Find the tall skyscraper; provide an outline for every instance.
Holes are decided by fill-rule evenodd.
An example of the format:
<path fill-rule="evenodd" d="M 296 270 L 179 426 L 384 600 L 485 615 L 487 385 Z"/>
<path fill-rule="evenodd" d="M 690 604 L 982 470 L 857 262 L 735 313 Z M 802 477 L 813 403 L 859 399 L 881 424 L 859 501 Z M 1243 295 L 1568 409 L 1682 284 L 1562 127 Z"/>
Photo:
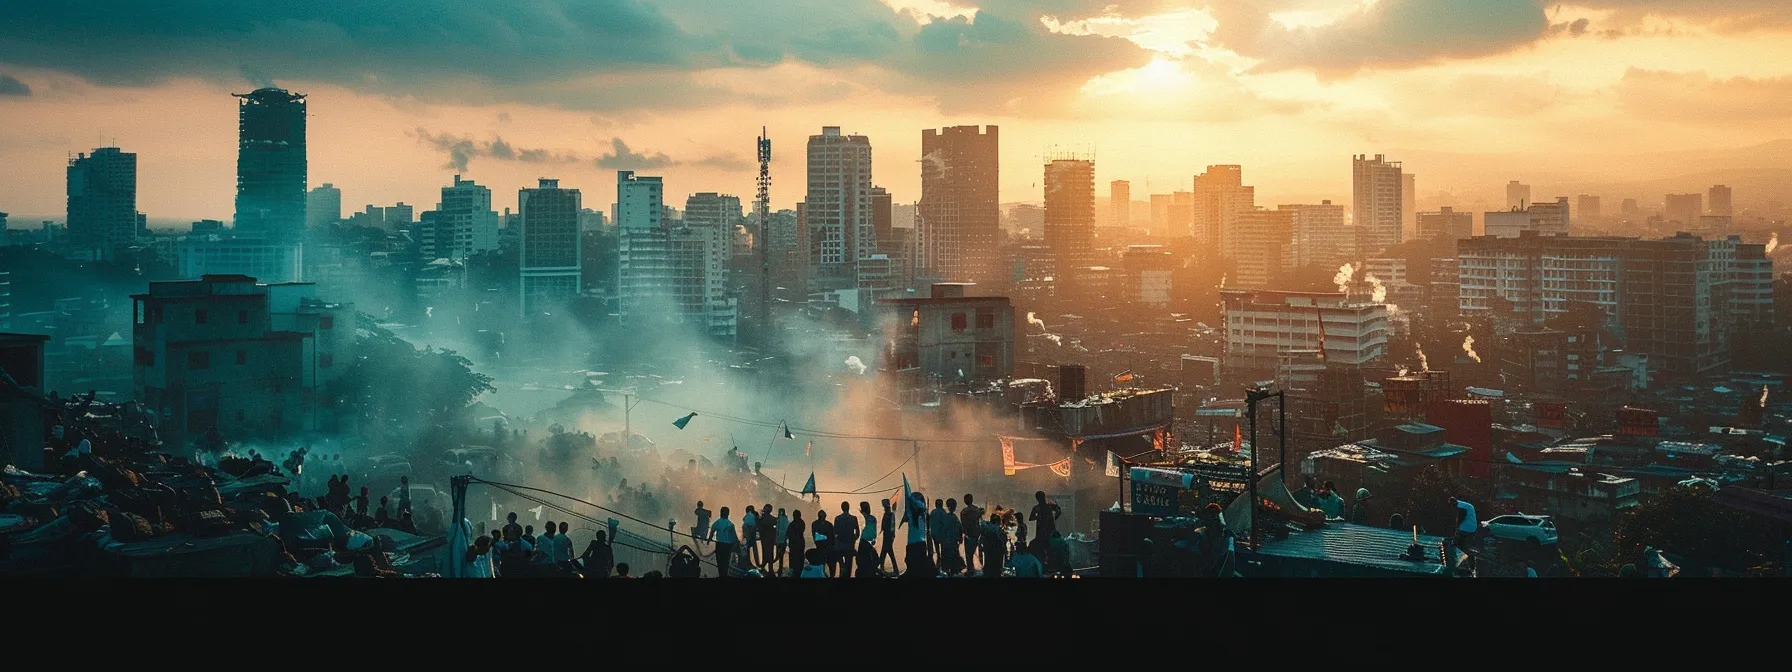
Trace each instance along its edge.
<path fill-rule="evenodd" d="M 1728 216 L 1733 214 L 1732 197 L 1732 189 L 1725 185 L 1714 185 L 1708 191 L 1708 204 L 1709 210 L 1708 214 L 1716 216 Z"/>
<path fill-rule="evenodd" d="M 1507 211 L 1522 210 L 1528 207 L 1531 202 L 1531 186 L 1512 179 L 1506 187 L 1507 199 Z"/>
<path fill-rule="evenodd" d="M 1192 232 L 1197 244 L 1217 248 L 1223 256 L 1231 257 L 1235 251 L 1235 245 L 1227 240 L 1229 235 L 1234 237 L 1242 214 L 1254 211 L 1254 188 L 1242 185 L 1242 167 L 1237 165 L 1217 165 L 1208 167 L 1206 172 L 1194 178 L 1191 220 Z"/>
<path fill-rule="evenodd" d="M 341 191 L 330 183 L 326 183 L 309 191 L 306 200 L 306 228 L 317 228 L 342 220 L 342 198 Z"/>
<path fill-rule="evenodd" d="M 1131 214 L 1130 183 L 1125 180 L 1115 180 L 1110 183 L 1110 218 L 1109 225 L 1115 227 L 1131 227 Z"/>
<path fill-rule="evenodd" d="M 1227 287 L 1262 289 L 1270 288 L 1293 263 L 1293 230 L 1296 211 L 1283 209 L 1271 210 L 1254 208 L 1238 215 L 1238 224 L 1233 230 L 1230 236 L 1235 254 L 1226 258 L 1233 272 Z"/>
<path fill-rule="evenodd" d="M 1584 222 L 1596 223 L 1602 218 L 1601 197 L 1594 195 L 1579 195 L 1577 198 L 1575 219 Z"/>
<path fill-rule="evenodd" d="M 1358 253 L 1365 255 L 1374 255 L 1391 246 L 1401 243 L 1403 239 L 1404 182 L 1401 163 L 1389 161 L 1382 155 L 1356 155 L 1353 160 L 1353 210 L 1354 224 L 1359 236 Z"/>
<path fill-rule="evenodd" d="M 1293 239 L 1290 253 L 1292 265 L 1297 268 L 1319 267 L 1324 268 L 1337 268 L 1356 259 L 1356 228 L 1345 224 L 1344 207 L 1325 200 L 1319 205 L 1304 204 L 1282 205 L 1277 209 L 1293 212 Z"/>
<path fill-rule="evenodd" d="M 136 203 L 136 154 L 123 152 L 115 147 L 103 147 L 70 160 L 67 172 L 67 232 L 77 247 L 97 253 L 99 257 L 110 258 L 117 249 L 134 245 L 138 234 Z"/>
<path fill-rule="evenodd" d="M 306 151 L 306 96 L 275 88 L 262 88 L 247 94 L 232 94 L 239 98 L 239 144 L 235 225 L 237 236 L 263 239 L 278 244 L 295 244 L 300 241 L 306 221 L 307 156 Z"/>
<path fill-rule="evenodd" d="M 804 214 L 808 235 L 814 288 L 822 290 L 853 289 L 859 287 L 859 261 L 875 254 L 876 244 L 872 218 L 872 149 L 868 137 L 860 135 L 842 135 L 840 127 L 824 127 L 821 134 L 810 136 L 807 143 L 807 185 Z"/>
<path fill-rule="evenodd" d="M 1044 195 L 1045 207 L 1043 228 L 1047 245 L 1055 256 L 1056 281 L 1061 297 L 1068 284 L 1073 283 L 1094 263 L 1093 248 L 1094 226 L 1094 161 L 1085 159 L 1066 158 L 1052 160 L 1044 165 Z"/>
<path fill-rule="evenodd" d="M 734 235 L 743 220 L 742 203 L 737 196 L 702 192 L 687 197 L 682 221 L 672 220 L 663 204 L 663 183 L 660 177 L 637 176 L 631 171 L 619 171 L 617 189 L 619 228 L 618 262 L 619 312 L 624 324 L 639 325 L 666 322 L 694 325 L 710 336 L 733 340 L 737 332 L 738 303 L 730 294 L 729 270 L 734 248 Z"/>
<path fill-rule="evenodd" d="M 537 188 L 519 190 L 518 200 L 521 219 L 520 248 L 521 304 L 524 316 L 557 311 L 570 299 L 579 295 L 582 269 L 581 236 L 579 225 L 581 195 L 579 189 L 561 189 L 557 179 L 539 179 Z"/>
<path fill-rule="evenodd" d="M 441 188 L 441 199 L 435 210 L 421 214 L 419 225 L 415 227 L 417 240 L 426 258 L 447 258 L 461 260 L 472 254 L 498 249 L 498 215 L 491 207 L 491 193 L 489 189 L 470 180 L 462 180 L 460 175 L 455 175 L 453 185 Z"/>
<path fill-rule="evenodd" d="M 1000 240 L 999 169 L 999 128 L 992 125 L 981 128 L 975 125 L 922 130 L 922 194 L 918 209 L 923 273 L 947 281 L 989 283 L 996 280 L 995 253 Z"/>

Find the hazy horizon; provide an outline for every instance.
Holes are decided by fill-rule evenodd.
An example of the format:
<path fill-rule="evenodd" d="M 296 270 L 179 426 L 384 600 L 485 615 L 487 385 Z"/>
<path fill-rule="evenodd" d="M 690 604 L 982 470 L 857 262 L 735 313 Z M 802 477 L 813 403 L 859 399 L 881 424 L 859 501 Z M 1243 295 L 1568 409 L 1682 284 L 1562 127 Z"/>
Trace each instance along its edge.
<path fill-rule="evenodd" d="M 1209 164 L 1241 164 L 1260 204 L 1350 200 L 1350 155 L 1384 153 L 1418 175 L 1420 208 L 1451 192 L 1466 204 L 1495 197 L 1510 178 L 1533 184 L 1537 199 L 1610 188 L 1605 198 L 1661 199 L 1643 189 L 1704 190 L 1700 176 L 1736 174 L 1761 186 L 1735 186 L 1738 209 L 1788 196 L 1779 156 L 1736 166 L 1722 160 L 1784 140 L 1792 108 L 1792 8 L 1769 0 L 1674 3 L 1645 0 L 1216 0 L 1194 7 L 1163 1 L 993 0 L 955 5 L 939 0 L 863 0 L 718 8 L 689 0 L 489 3 L 466 0 L 431 0 L 422 7 L 145 5 L 23 6 L 0 37 L 0 204 L 17 222 L 62 218 L 67 157 L 109 143 L 139 155 L 138 205 L 152 221 L 230 220 L 234 187 L 237 93 L 270 83 L 309 95 L 309 183 L 341 187 L 345 213 L 401 201 L 427 210 L 456 172 L 493 189 L 495 208 L 514 207 L 516 190 L 548 176 L 585 191 L 588 207 L 603 209 L 613 200 L 615 169 L 665 176 L 669 205 L 702 191 L 751 195 L 753 139 L 764 124 L 774 141 L 772 205 L 786 209 L 802 198 L 803 141 L 826 125 L 872 138 L 875 180 L 903 203 L 919 199 L 919 132 L 960 123 L 1001 126 L 1003 202 L 1038 200 L 1041 154 L 1052 146 L 1093 150 L 1098 182 L 1129 179 L 1135 199 L 1184 189 Z"/>

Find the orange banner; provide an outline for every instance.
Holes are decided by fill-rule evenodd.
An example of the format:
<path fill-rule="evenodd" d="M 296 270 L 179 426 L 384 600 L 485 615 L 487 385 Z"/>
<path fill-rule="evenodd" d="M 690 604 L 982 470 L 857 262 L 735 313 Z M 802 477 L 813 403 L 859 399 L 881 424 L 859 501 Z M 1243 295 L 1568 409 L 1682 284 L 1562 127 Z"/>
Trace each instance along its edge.
<path fill-rule="evenodd" d="M 1014 450 L 1012 439 L 1008 437 L 1001 437 L 1004 476 L 1015 476 L 1016 468 Z"/>

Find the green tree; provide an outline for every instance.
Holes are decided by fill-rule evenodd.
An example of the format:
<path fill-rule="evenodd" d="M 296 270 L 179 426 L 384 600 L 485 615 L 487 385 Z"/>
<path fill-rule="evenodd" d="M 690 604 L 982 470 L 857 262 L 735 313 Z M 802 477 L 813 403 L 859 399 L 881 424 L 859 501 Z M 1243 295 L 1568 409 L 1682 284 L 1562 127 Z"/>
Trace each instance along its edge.
<path fill-rule="evenodd" d="M 451 421 L 482 393 L 493 390 L 490 376 L 473 371 L 470 361 L 451 350 L 426 348 L 420 350 L 388 330 L 379 327 L 372 316 L 360 313 L 356 360 L 342 380 L 340 397 L 352 404 L 362 419 L 397 427 L 433 426 Z"/>

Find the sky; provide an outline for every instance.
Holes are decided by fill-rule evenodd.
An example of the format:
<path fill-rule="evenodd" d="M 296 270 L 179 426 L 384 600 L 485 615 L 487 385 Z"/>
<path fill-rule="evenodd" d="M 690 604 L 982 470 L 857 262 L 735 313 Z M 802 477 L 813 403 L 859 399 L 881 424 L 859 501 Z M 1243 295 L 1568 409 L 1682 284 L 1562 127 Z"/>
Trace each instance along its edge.
<path fill-rule="evenodd" d="M 1000 125 L 1003 202 L 1039 200 L 1042 155 L 1059 150 L 1093 153 L 1102 197 L 1110 180 L 1129 179 L 1135 198 L 1182 189 L 1207 165 L 1241 163 L 1261 205 L 1348 199 L 1353 154 L 1423 155 L 1406 167 L 1419 175 L 1421 205 L 1437 191 L 1494 193 L 1529 169 L 1547 174 L 1553 157 L 1660 153 L 1749 147 L 1783 138 L 1792 114 L 1792 2 L 1779 0 L 1338 0 L 886 0 L 454 0 L 257 2 L 249 0 L 98 0 L 83 3 L 20 2 L 0 25 L 0 212 L 61 218 L 68 157 L 106 144 L 139 154 L 139 209 L 155 220 L 229 219 L 234 191 L 235 93 L 271 84 L 309 95 L 309 181 L 342 188 L 345 210 L 400 201 L 430 207 L 456 172 L 493 188 L 496 208 L 515 207 L 516 190 L 546 176 L 583 190 L 589 208 L 613 202 L 616 169 L 665 176 L 669 205 L 694 192 L 754 193 L 754 139 L 764 125 L 773 139 L 773 206 L 787 208 L 802 198 L 803 142 L 826 125 L 871 137 L 875 180 L 903 203 L 918 199 L 920 130 L 960 124 Z M 1443 162 L 1471 162 L 1503 156 L 1507 172 L 1488 175 Z M 1610 170 L 1672 172 L 1641 160 Z"/>

